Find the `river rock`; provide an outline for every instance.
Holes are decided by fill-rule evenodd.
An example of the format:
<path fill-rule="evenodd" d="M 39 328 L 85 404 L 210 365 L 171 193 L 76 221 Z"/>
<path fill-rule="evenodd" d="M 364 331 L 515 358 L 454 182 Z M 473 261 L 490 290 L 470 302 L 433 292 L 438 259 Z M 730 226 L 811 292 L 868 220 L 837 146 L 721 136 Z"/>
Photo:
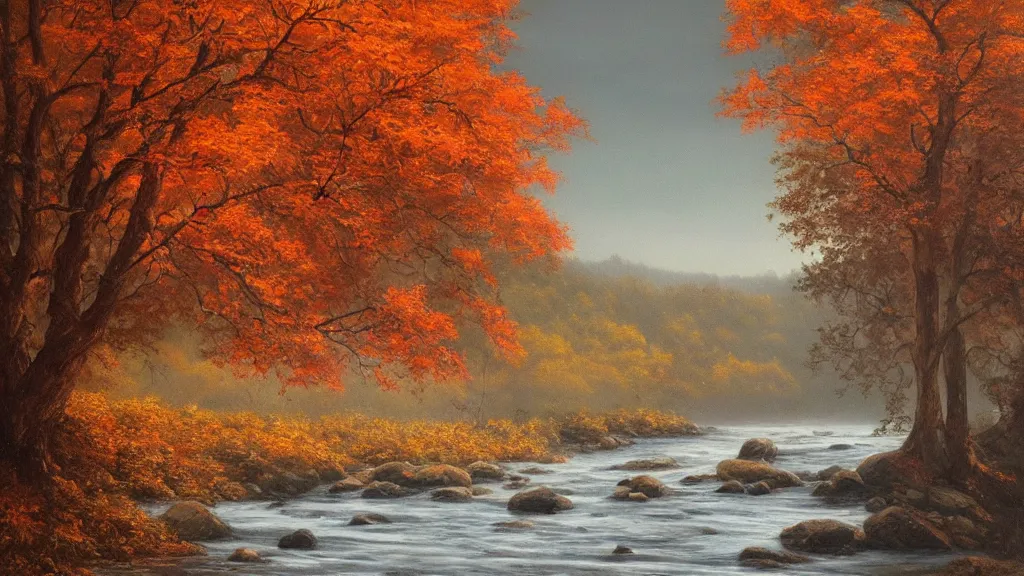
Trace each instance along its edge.
<path fill-rule="evenodd" d="M 349 476 L 332 484 L 328 491 L 330 494 L 362 490 L 366 485 L 365 484 L 353 476 Z"/>
<path fill-rule="evenodd" d="M 762 481 L 746 486 L 745 490 L 748 495 L 757 496 L 765 495 L 770 494 L 772 490 L 768 483 Z"/>
<path fill-rule="evenodd" d="M 466 471 L 470 474 L 472 482 L 501 481 L 505 476 L 505 471 L 499 466 L 495 464 L 481 461 L 477 461 L 467 466 Z"/>
<path fill-rule="evenodd" d="M 533 529 L 535 525 L 534 522 L 526 520 L 516 520 L 512 521 L 497 522 L 492 525 L 499 531 L 513 531 Z"/>
<path fill-rule="evenodd" d="M 717 474 L 723 481 L 736 480 L 742 483 L 755 483 L 761 481 L 767 482 L 773 489 L 790 487 L 803 485 L 803 483 L 795 474 L 775 468 L 766 463 L 739 459 L 732 459 L 720 462 L 717 467 Z"/>
<path fill-rule="evenodd" d="M 982 544 L 986 539 L 988 535 L 987 529 L 968 518 L 963 516 L 952 516 L 954 517 L 945 518 L 943 524 L 943 529 L 957 547 L 970 550 L 978 549 L 982 548 Z"/>
<path fill-rule="evenodd" d="M 785 551 L 776 551 L 761 547 L 748 547 L 739 553 L 739 560 L 742 565 L 749 567 L 764 569 L 771 569 L 782 568 L 788 565 L 808 562 L 811 560 L 807 556 Z"/>
<path fill-rule="evenodd" d="M 804 521 L 784 529 L 779 536 L 784 548 L 814 553 L 838 555 L 853 554 L 864 547 L 865 537 L 864 531 L 855 526 L 829 519 L 817 519 Z"/>
<path fill-rule="evenodd" d="M 550 514 L 573 509 L 573 503 L 567 498 L 557 494 L 547 487 L 539 487 L 515 494 L 507 503 L 507 510 L 534 513 L 546 513 Z"/>
<path fill-rule="evenodd" d="M 843 451 L 850 450 L 854 448 L 854 446 L 850 444 L 838 443 L 840 444 L 834 444 L 829 446 L 827 450 L 838 451 Z"/>
<path fill-rule="evenodd" d="M 520 474 L 529 475 L 541 475 L 550 474 L 552 471 L 536 466 L 520 469 L 519 472 Z"/>
<path fill-rule="evenodd" d="M 350 477 L 354 478 L 364 484 L 368 484 L 374 481 L 374 476 L 375 468 L 368 468 L 356 471 L 355 471 L 350 474 Z"/>
<path fill-rule="evenodd" d="M 354 526 L 385 524 L 389 524 L 393 522 L 390 519 L 383 515 L 375 513 L 367 513 L 363 514 L 359 514 L 353 517 L 347 525 Z"/>
<path fill-rule="evenodd" d="M 680 482 L 684 484 L 696 484 L 701 483 L 707 481 L 717 481 L 721 480 L 717 474 L 701 474 L 699 475 L 689 475 L 683 478 Z"/>
<path fill-rule="evenodd" d="M 416 487 L 430 487 L 453 486 L 469 488 L 472 486 L 472 480 L 470 474 L 464 470 L 454 466 L 441 464 L 422 467 L 417 470 L 410 482 L 410 485 Z"/>
<path fill-rule="evenodd" d="M 623 555 L 634 554 L 634 551 L 630 548 L 626 546 L 622 545 L 617 545 L 612 552 L 612 554 L 619 555 Z"/>
<path fill-rule="evenodd" d="M 480 496 L 484 496 L 493 494 L 493 490 L 483 487 L 478 486 L 474 486 L 471 490 L 471 494 L 475 497 Z"/>
<path fill-rule="evenodd" d="M 612 498 L 618 500 L 627 500 L 630 494 L 630 490 L 628 486 L 620 486 L 622 485 L 616 487 L 613 493 Z"/>
<path fill-rule="evenodd" d="M 816 475 L 816 479 L 822 481 L 827 481 L 831 480 L 832 476 L 836 473 L 846 469 L 838 465 L 834 465 L 819 471 Z"/>
<path fill-rule="evenodd" d="M 635 443 L 631 440 L 617 437 L 608 435 L 610 436 L 604 436 L 599 439 L 597 443 L 597 448 L 601 450 L 613 450 L 622 447 L 629 446 Z"/>
<path fill-rule="evenodd" d="M 263 475 L 257 483 L 263 492 L 287 496 L 296 496 L 316 488 L 320 483 L 319 474 L 311 469 L 299 475 L 292 472 L 285 472 Z"/>
<path fill-rule="evenodd" d="M 738 459 L 743 460 L 774 462 L 778 454 L 778 448 L 772 440 L 765 438 L 753 438 L 745 442 L 742 446 L 737 457 Z"/>
<path fill-rule="evenodd" d="M 839 470 L 833 475 L 829 481 L 818 485 L 812 493 L 812 496 L 834 499 L 841 498 L 858 498 L 866 496 L 869 493 L 867 488 L 857 472 L 849 470 Z"/>
<path fill-rule="evenodd" d="M 650 459 L 632 460 L 620 465 L 613 466 L 612 469 L 616 470 L 635 471 L 650 471 L 674 469 L 679 468 L 679 464 L 675 459 L 667 457 L 659 457 Z"/>
<path fill-rule="evenodd" d="M 745 493 L 745 488 L 743 484 L 736 480 L 731 480 L 723 483 L 716 491 L 716 493 L 741 494 Z"/>
<path fill-rule="evenodd" d="M 888 503 L 885 498 L 881 497 L 876 497 L 869 499 L 865 506 L 866 511 L 872 513 L 876 513 L 881 511 L 888 507 Z"/>
<path fill-rule="evenodd" d="M 314 534 L 310 531 L 306 529 L 300 529 L 290 534 L 286 535 L 279 540 L 278 547 L 284 549 L 290 549 L 311 550 L 317 548 L 317 540 Z"/>
<path fill-rule="evenodd" d="M 645 494 L 641 492 L 632 492 L 628 494 L 628 499 L 633 502 L 640 502 L 640 503 L 649 501 L 650 497 Z"/>
<path fill-rule="evenodd" d="M 629 488 L 630 493 L 641 493 L 650 498 L 656 498 L 664 496 L 670 493 L 669 488 L 659 480 L 653 477 L 646 475 L 642 475 L 624 480 L 619 483 L 619 486 L 625 486 Z"/>
<path fill-rule="evenodd" d="M 203 505 L 195 501 L 177 502 L 159 517 L 180 539 L 187 541 L 198 541 L 222 539 L 230 537 L 232 533 L 230 527 Z"/>
<path fill-rule="evenodd" d="M 524 476 L 518 475 L 510 475 L 507 482 L 503 485 L 503 488 L 508 489 L 517 490 L 521 489 L 527 485 L 531 482 L 530 478 Z"/>
<path fill-rule="evenodd" d="M 922 515 L 897 506 L 892 506 L 868 518 L 863 525 L 868 543 L 872 548 L 897 550 L 912 549 L 936 549 L 945 550 L 951 548 L 949 537 L 943 533 L 931 522 Z"/>
<path fill-rule="evenodd" d="M 856 470 L 866 485 L 873 488 L 887 490 L 898 484 L 913 485 L 905 476 L 897 464 L 900 458 L 899 452 L 894 451 L 875 454 L 868 457 L 859 464 Z"/>
<path fill-rule="evenodd" d="M 978 518 L 984 518 L 988 516 L 973 498 L 952 488 L 939 486 L 933 486 L 927 489 L 925 508 L 939 513 L 945 516 L 963 515 Z"/>
<path fill-rule="evenodd" d="M 374 481 L 365 487 L 361 493 L 361 497 L 366 498 L 378 499 L 397 498 L 409 495 L 409 491 L 398 485 L 390 482 L 382 481 Z"/>
<path fill-rule="evenodd" d="M 471 489 L 463 487 L 445 487 L 434 490 L 431 494 L 432 500 L 444 502 L 467 502 L 471 501 L 473 497 L 473 493 Z"/>
<path fill-rule="evenodd" d="M 262 563 L 266 561 L 257 551 L 249 548 L 238 548 L 226 559 L 230 562 L 249 563 Z"/>
<path fill-rule="evenodd" d="M 372 481 L 385 482 L 401 486 L 412 486 L 414 477 L 420 468 L 407 462 L 399 462 L 395 461 L 380 465 L 373 469 L 372 476 Z"/>

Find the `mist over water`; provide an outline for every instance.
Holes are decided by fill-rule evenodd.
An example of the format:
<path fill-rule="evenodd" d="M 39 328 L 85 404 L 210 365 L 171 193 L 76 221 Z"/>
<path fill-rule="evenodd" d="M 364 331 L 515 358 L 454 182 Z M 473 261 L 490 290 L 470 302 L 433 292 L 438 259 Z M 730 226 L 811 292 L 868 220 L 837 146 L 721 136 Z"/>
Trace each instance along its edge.
<path fill-rule="evenodd" d="M 514 491 L 502 489 L 500 484 L 480 484 L 494 490 L 492 495 L 478 497 L 469 503 L 442 503 L 431 501 L 428 493 L 394 500 L 363 499 L 356 493 L 330 495 L 325 486 L 274 508 L 266 502 L 221 503 L 214 511 L 234 529 L 235 539 L 207 543 L 209 557 L 190 559 L 181 565 L 188 574 L 244 573 L 258 575 L 306 576 L 344 574 L 431 575 L 734 575 L 757 573 L 738 564 L 737 554 L 749 545 L 780 549 L 778 535 L 783 528 L 806 519 L 830 518 L 859 525 L 869 516 L 861 503 L 830 505 L 810 495 L 812 487 L 789 488 L 763 496 L 717 494 L 718 481 L 685 486 L 678 481 L 688 474 L 713 473 L 718 462 L 736 455 L 744 439 L 762 436 L 774 439 L 781 452 L 775 466 L 792 471 L 818 471 L 834 464 L 852 468 L 870 454 L 897 448 L 902 438 L 872 436 L 870 425 L 816 425 L 729 426 L 700 437 L 639 440 L 635 446 L 608 452 L 583 453 L 562 464 L 536 464 L 551 473 L 532 475 L 532 486 L 545 485 L 568 494 L 576 509 L 554 515 L 521 515 L 506 511 L 505 504 Z M 879 575 L 944 564 L 952 555 L 865 551 L 849 557 L 813 557 L 812 563 L 787 567 L 784 574 L 813 575 Z M 634 473 L 609 469 L 628 460 L 668 455 L 681 463 L 681 469 L 651 472 L 675 491 L 672 495 L 640 504 L 609 499 L 618 481 Z M 319 539 L 319 549 L 311 551 L 280 550 L 276 546 L 279 537 L 301 528 L 310 529 Z M 228 566 L 223 560 L 237 547 L 252 547 L 271 561 L 261 565 Z M 385 514 L 394 524 L 367 526 L 346 526 L 352 515 L 369 512 Z M 525 518 L 537 524 L 531 531 L 499 532 L 493 523 Z M 635 555 L 613 556 L 611 551 L 619 544 L 633 548 Z M 506 465 L 512 473 L 534 465 L 525 462 Z M 847 450 L 829 449 L 834 444 L 853 445 Z M 831 436 L 815 436 L 814 430 L 834 432 Z"/>

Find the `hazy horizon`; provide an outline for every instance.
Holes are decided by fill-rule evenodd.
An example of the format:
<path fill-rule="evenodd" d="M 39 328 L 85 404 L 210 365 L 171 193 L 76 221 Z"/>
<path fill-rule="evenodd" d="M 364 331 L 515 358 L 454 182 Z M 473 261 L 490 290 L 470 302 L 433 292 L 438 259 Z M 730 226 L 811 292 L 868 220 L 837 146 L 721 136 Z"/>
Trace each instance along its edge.
<path fill-rule="evenodd" d="M 543 87 L 544 96 L 562 96 L 590 122 L 595 143 L 579 141 L 571 154 L 551 158 L 566 179 L 555 196 L 543 198 L 546 204 L 571 230 L 576 243 L 575 257 L 596 262 L 617 254 L 624 259 L 675 272 L 748 276 L 773 272 L 781 276 L 798 269 L 803 258 L 792 251 L 787 240 L 779 237 L 776 225 L 767 221 L 767 203 L 775 197 L 774 169 L 770 162 L 774 142 L 771 134 L 742 134 L 737 121 L 716 118 L 715 98 L 750 61 L 722 56 L 724 2 L 653 0 L 635 4 L 606 0 L 567 0 L 558 3 L 524 0 L 520 5 L 526 16 L 515 24 L 520 46 L 509 55 L 507 66 L 521 71 L 530 83 Z"/>

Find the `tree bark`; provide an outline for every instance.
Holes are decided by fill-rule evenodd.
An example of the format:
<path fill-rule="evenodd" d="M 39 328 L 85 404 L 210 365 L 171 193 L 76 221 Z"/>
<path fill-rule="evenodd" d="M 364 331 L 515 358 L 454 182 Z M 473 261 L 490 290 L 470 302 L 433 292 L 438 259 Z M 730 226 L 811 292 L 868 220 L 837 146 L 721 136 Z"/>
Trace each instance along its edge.
<path fill-rule="evenodd" d="M 915 315 L 916 327 L 912 354 L 917 388 L 917 401 L 913 427 L 902 448 L 903 452 L 919 460 L 930 470 L 941 473 L 946 470 L 948 463 L 946 451 L 943 417 L 938 385 L 939 331 L 938 317 L 940 296 L 934 249 L 936 244 L 930 229 L 915 232 L 913 239 L 913 258 L 915 289 Z"/>
<path fill-rule="evenodd" d="M 966 349 L 964 337 L 960 329 L 955 327 L 948 338 L 943 355 L 943 362 L 947 407 L 946 411 L 945 434 L 946 445 L 949 461 L 949 479 L 956 483 L 963 483 L 968 479 L 973 468 L 973 450 L 971 445 L 967 404 L 967 382 Z"/>
<path fill-rule="evenodd" d="M 34 394 L 5 393 L 0 400 L 0 460 L 11 466 L 22 481 L 31 482 L 45 481 L 59 468 L 54 457 L 54 448 L 57 441 L 57 436 L 73 386 L 71 378 L 67 378 L 59 385 L 49 384 L 48 389 L 57 389 L 59 393 L 49 396 Z"/>

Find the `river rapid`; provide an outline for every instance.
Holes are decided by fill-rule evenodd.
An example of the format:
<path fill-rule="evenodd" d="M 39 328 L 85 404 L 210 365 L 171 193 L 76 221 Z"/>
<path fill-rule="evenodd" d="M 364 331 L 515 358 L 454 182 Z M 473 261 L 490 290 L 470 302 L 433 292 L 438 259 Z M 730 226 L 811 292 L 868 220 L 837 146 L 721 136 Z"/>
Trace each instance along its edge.
<path fill-rule="evenodd" d="M 830 505 L 810 495 L 812 487 L 788 488 L 763 496 L 716 494 L 717 482 L 683 485 L 679 480 L 689 474 L 713 473 L 718 462 L 735 456 L 744 440 L 753 437 L 771 437 L 781 450 L 775 466 L 792 471 L 818 471 L 834 464 L 852 468 L 870 454 L 895 449 L 903 439 L 871 436 L 870 426 L 760 426 L 720 428 L 700 437 L 640 440 L 633 446 L 612 451 L 576 455 L 568 463 L 536 465 L 551 473 L 531 475 L 531 486 L 545 485 L 568 494 L 576 509 L 553 515 L 529 515 L 536 527 L 522 531 L 501 531 L 493 524 L 527 517 L 506 511 L 506 502 L 515 492 L 494 484 L 482 484 L 495 492 L 466 503 L 434 503 L 427 493 L 394 500 L 362 499 L 357 493 L 327 494 L 327 485 L 276 507 L 259 501 L 219 504 L 214 511 L 234 529 L 234 539 L 205 543 L 210 555 L 177 563 L 170 573 L 302 576 L 352 574 L 408 576 L 447 575 L 573 575 L 733 575 L 758 573 L 738 565 L 737 554 L 747 546 L 780 547 L 778 537 L 782 528 L 806 519 L 829 518 L 860 525 L 868 515 L 862 504 Z M 815 557 L 813 562 L 774 573 L 801 575 L 882 575 L 919 573 L 921 569 L 948 563 L 952 555 L 868 552 L 846 557 Z M 638 474 L 609 469 L 628 460 L 660 456 L 676 458 L 682 468 L 650 473 L 675 490 L 672 495 L 644 503 L 616 501 L 609 498 L 619 480 Z M 314 551 L 280 550 L 276 545 L 280 537 L 302 527 L 313 531 L 320 544 Z M 237 547 L 254 548 L 270 561 L 265 564 L 233 564 L 223 561 Z M 347 526 L 351 516 L 369 511 L 390 517 L 392 525 Z M 617 544 L 630 547 L 634 555 L 611 555 Z M 506 465 L 512 473 L 531 466 L 532 462 Z M 829 449 L 834 444 L 853 445 L 845 450 Z M 813 430 L 833 432 L 831 436 L 814 435 Z M 165 506 L 150 509 L 157 515 Z"/>

